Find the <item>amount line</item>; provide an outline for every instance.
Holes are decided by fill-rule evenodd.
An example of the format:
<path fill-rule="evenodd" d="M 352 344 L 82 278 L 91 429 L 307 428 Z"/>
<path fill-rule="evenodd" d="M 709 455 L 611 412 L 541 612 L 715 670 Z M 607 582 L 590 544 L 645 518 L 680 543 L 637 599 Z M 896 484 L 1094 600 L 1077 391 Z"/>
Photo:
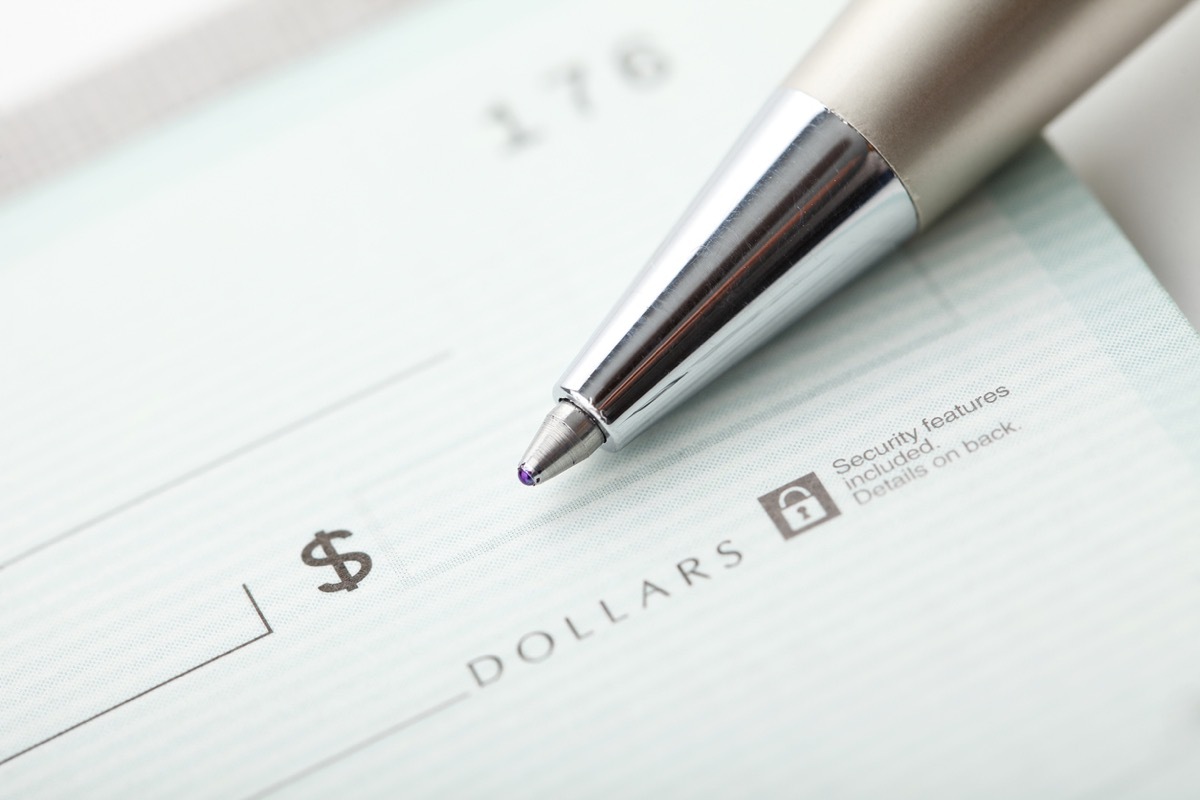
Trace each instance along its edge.
<path fill-rule="evenodd" d="M 198 664 L 89 717 L 42 740 L 0 760 L 1 766 L 78 728 L 126 705 L 154 691 L 274 633 L 273 629 L 267 621 L 263 613 L 246 584 L 241 585 L 255 611 L 265 627 L 264 632 L 203 662 Z"/>
<path fill-rule="evenodd" d="M 260 800 L 282 789 L 314 774 L 334 764 L 395 734 L 403 731 L 461 702 L 469 697 L 469 693 L 464 692 L 428 708 L 423 711 L 357 742 L 244 798 L 244 800 Z"/>
<path fill-rule="evenodd" d="M 35 545 L 0 563 L 1 571 L 41 551 L 98 525 L 247 455 L 387 389 L 440 363 L 449 357 L 449 352 L 442 352 L 329 404 L 186 472 L 89 519 L 75 525 Z"/>

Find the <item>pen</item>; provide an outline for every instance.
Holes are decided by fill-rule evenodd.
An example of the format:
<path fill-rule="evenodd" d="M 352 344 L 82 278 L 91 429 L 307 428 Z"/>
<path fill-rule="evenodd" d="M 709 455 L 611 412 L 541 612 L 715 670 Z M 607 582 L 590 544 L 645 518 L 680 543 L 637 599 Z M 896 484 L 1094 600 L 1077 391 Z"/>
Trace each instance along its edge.
<path fill-rule="evenodd" d="M 663 417 L 666 413 L 905 240 L 923 230 L 1175 12 L 1187 0 L 856 0 L 843 12 L 768 101 L 683 216 L 555 385 L 553 406 L 518 466 L 518 477 L 525 485 L 537 485 L 587 458 L 600 447 L 616 451 Z"/>

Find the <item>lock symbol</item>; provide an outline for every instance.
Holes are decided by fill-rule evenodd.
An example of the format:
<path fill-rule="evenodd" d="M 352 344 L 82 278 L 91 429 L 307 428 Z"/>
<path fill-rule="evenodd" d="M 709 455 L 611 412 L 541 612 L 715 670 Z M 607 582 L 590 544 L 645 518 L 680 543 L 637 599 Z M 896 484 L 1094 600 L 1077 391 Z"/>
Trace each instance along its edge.
<path fill-rule="evenodd" d="M 815 473 L 810 473 L 757 498 L 760 504 L 785 540 L 793 538 L 802 532 L 840 516 L 841 512 Z"/>
<path fill-rule="evenodd" d="M 825 519 L 828 513 L 821 501 L 808 490 L 799 486 L 792 486 L 778 495 L 779 513 L 792 532 L 797 532 L 816 524 Z"/>

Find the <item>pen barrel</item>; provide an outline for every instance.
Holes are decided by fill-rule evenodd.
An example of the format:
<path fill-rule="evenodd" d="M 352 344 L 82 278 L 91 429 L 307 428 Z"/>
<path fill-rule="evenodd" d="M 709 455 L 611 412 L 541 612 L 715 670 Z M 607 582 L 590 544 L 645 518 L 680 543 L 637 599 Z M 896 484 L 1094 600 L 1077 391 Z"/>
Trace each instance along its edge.
<path fill-rule="evenodd" d="M 846 9 L 784 83 L 813 96 L 857 129 L 886 159 L 912 196 L 923 227 L 928 225 L 1184 5 L 1187 0 L 856 0 Z"/>
<path fill-rule="evenodd" d="M 861 135 L 822 105 L 799 91 L 780 89 L 761 112 L 626 293 L 566 371 L 555 390 L 556 399 L 566 399 L 595 419 L 605 436 L 605 449 L 618 449 L 660 417 L 915 232 L 917 220 L 910 198 L 887 164 Z"/>

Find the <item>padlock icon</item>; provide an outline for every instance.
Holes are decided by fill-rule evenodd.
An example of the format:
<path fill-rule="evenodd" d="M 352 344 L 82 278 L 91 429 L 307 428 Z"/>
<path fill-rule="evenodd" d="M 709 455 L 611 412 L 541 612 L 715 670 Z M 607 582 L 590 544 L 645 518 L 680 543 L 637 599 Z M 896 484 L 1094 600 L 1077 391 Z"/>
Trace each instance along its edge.
<path fill-rule="evenodd" d="M 779 513 L 792 532 L 797 532 L 812 526 L 825 519 L 828 513 L 821 501 L 808 490 L 799 486 L 793 486 L 780 493 L 778 497 Z"/>

